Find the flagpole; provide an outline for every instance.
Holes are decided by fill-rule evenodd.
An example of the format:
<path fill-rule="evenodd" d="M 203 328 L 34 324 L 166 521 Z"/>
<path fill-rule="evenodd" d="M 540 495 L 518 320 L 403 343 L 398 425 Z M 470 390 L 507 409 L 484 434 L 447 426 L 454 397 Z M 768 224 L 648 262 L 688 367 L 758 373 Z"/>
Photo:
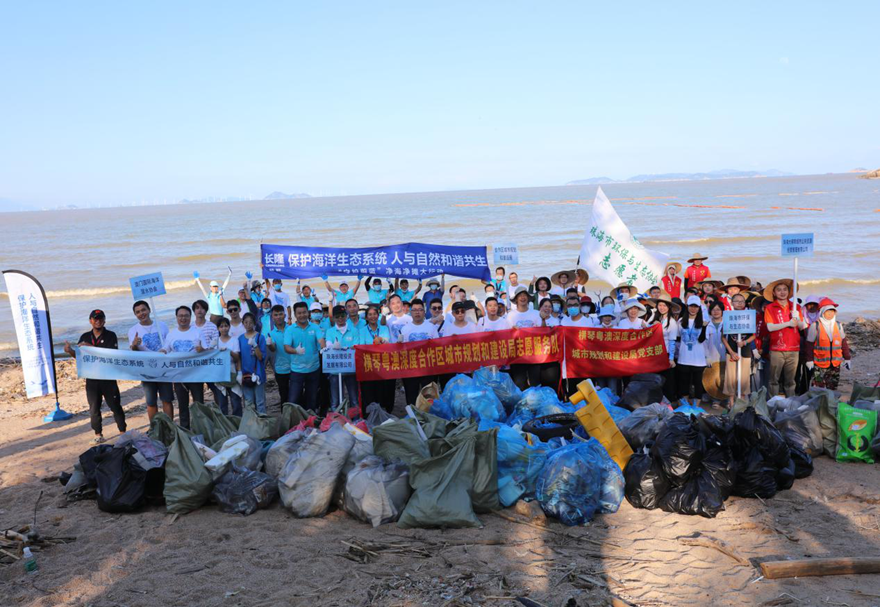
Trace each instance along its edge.
<path fill-rule="evenodd" d="M 60 408 L 59 389 L 57 381 L 57 376 L 56 363 L 54 351 L 54 345 L 49 308 L 48 299 L 41 283 L 31 276 L 30 277 L 39 287 L 43 297 L 45 304 L 47 330 L 49 337 L 49 353 L 52 362 L 53 384 L 56 399 L 54 411 L 43 418 L 44 422 L 64 421 L 71 418 L 72 414 Z"/>

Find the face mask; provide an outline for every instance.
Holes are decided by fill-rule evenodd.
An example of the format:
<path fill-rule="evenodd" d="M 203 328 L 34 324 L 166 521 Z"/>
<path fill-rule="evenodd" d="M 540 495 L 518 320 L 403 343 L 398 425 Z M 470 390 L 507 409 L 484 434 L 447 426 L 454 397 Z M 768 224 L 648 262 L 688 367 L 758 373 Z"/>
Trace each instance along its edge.
<path fill-rule="evenodd" d="M 378 292 L 379 291 L 381 290 L 381 284 L 376 284 L 378 285 L 373 285 L 373 290 Z"/>
<path fill-rule="evenodd" d="M 319 312 L 315 312 L 311 313 L 311 319 L 315 321 L 320 321 L 323 317 L 323 313 Z"/>
<path fill-rule="evenodd" d="M 435 284 L 431 284 L 433 285 L 430 285 L 430 290 L 433 291 L 437 291 L 438 287 L 439 286 Z"/>
<path fill-rule="evenodd" d="M 568 307 L 568 312 L 569 316 L 573 317 L 578 315 L 580 311 L 580 308 L 572 306 L 573 307 Z"/>
<path fill-rule="evenodd" d="M 495 296 L 495 291 L 493 290 L 489 290 L 485 292 L 486 296 L 487 297 L 491 297 Z"/>
<path fill-rule="evenodd" d="M 581 312 L 585 314 L 589 314 L 590 310 L 591 309 L 587 306 L 584 306 L 580 308 Z"/>
<path fill-rule="evenodd" d="M 561 304 L 555 303 L 554 304 L 553 302 L 552 307 L 553 312 L 557 313 L 560 312 L 561 308 Z"/>
<path fill-rule="evenodd" d="M 278 284 L 279 285 L 273 285 L 274 290 L 280 292 L 282 288 L 282 285 Z"/>
<path fill-rule="evenodd" d="M 503 275 L 496 275 L 496 280 L 500 282 L 503 281 L 504 277 Z"/>

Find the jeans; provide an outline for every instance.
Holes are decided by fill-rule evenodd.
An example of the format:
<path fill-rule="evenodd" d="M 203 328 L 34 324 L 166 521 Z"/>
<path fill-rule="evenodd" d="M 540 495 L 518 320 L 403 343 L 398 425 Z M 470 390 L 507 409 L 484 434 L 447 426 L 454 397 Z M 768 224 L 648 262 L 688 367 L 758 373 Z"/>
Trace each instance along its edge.
<path fill-rule="evenodd" d="M 102 400 L 106 402 L 114 417 L 118 430 L 123 434 L 126 430 L 126 424 L 125 415 L 121 405 L 121 397 L 117 382 L 113 380 L 86 379 L 86 393 L 89 406 L 91 426 L 96 435 L 102 434 L 102 419 L 101 410 Z"/>
<path fill-rule="evenodd" d="M 213 383 L 206 383 L 207 387 L 211 392 L 213 396 L 215 403 L 219 404 L 220 400 L 222 397 L 222 388 Z"/>
<path fill-rule="evenodd" d="M 279 403 L 283 405 L 285 403 L 290 402 L 289 398 L 290 388 L 290 373 L 279 373 L 276 369 L 275 375 L 279 396 Z"/>
<path fill-rule="evenodd" d="M 255 404 L 257 412 L 261 414 L 266 414 L 265 384 L 261 383 L 255 386 L 242 386 L 243 397 L 241 398 L 246 402 L 251 402 Z"/>
<path fill-rule="evenodd" d="M 317 412 L 316 408 L 320 376 L 322 372 L 318 369 L 309 373 L 291 372 L 289 378 L 290 385 L 289 392 L 289 402 L 299 404 L 305 408 Z"/>
<path fill-rule="evenodd" d="M 342 374 L 342 381 L 343 391 L 347 393 L 350 407 L 356 407 L 359 405 L 358 388 L 358 383 L 354 374 Z M 340 405 L 341 397 L 339 387 L 339 374 L 328 374 L 330 390 L 330 400 L 331 408 L 335 410 Z"/>
<path fill-rule="evenodd" d="M 161 398 L 161 403 L 172 403 L 174 399 L 173 388 L 172 383 L 162 382 L 142 382 L 142 386 L 145 396 L 146 406 L 153 408 L 158 407 L 158 403 Z"/>
<path fill-rule="evenodd" d="M 174 383 L 174 391 L 178 402 L 179 412 L 179 425 L 184 428 L 189 429 L 190 425 L 190 417 L 189 404 L 191 395 L 194 402 L 204 402 L 204 384 L 200 382 L 198 383 Z"/>
<path fill-rule="evenodd" d="M 219 390 L 215 395 L 217 397 L 216 402 L 221 412 L 225 415 L 230 415 L 242 416 L 242 397 L 233 392 L 231 388 L 220 388 L 226 390 L 226 394 Z M 229 407 L 231 403 L 231 412 L 230 414 Z"/>
<path fill-rule="evenodd" d="M 779 395 L 780 389 L 780 380 L 783 380 L 783 389 L 787 398 L 793 398 L 796 394 L 795 376 L 798 364 L 799 356 L 799 351 L 770 351 L 769 369 L 769 396 L 771 397 Z"/>

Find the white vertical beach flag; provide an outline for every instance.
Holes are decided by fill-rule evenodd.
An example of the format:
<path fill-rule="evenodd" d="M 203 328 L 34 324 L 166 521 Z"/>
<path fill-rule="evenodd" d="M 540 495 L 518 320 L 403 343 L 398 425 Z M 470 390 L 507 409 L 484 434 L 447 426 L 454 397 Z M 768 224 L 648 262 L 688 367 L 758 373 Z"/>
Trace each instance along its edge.
<path fill-rule="evenodd" d="M 56 383 L 50 324 L 46 297 L 41 285 L 32 275 L 16 270 L 7 270 L 3 272 L 19 345 L 19 349 L 28 399 L 56 393 Z"/>
<path fill-rule="evenodd" d="M 625 283 L 635 286 L 639 292 L 645 292 L 652 286 L 659 285 L 663 270 L 668 258 L 667 254 L 649 250 L 639 243 L 620 218 L 601 188 L 599 187 L 592 208 L 591 222 L 585 233 L 580 253 L 579 265 L 589 273 L 591 277 L 603 280 L 614 286 Z"/>

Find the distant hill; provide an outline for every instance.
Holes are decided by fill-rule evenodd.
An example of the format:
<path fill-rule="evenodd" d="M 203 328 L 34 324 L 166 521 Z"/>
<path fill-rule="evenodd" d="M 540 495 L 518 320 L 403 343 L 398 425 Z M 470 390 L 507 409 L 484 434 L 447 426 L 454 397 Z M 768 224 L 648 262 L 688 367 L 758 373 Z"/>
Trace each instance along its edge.
<path fill-rule="evenodd" d="M 794 174 L 773 169 L 764 171 L 743 171 L 724 169 L 701 173 L 683 173 L 645 174 L 637 175 L 625 180 L 616 180 L 605 177 L 599 177 L 570 181 L 564 185 L 589 185 L 619 183 L 632 183 L 666 181 L 694 181 L 739 178 L 750 178 L 790 176 Z"/>
<path fill-rule="evenodd" d="M 873 171 L 867 172 L 860 176 L 860 178 L 869 179 L 880 179 L 880 169 L 878 169 Z"/>
<path fill-rule="evenodd" d="M 304 193 L 286 194 L 286 193 L 275 191 L 264 197 L 264 200 L 285 200 L 294 199 L 311 198 L 310 194 Z"/>
<path fill-rule="evenodd" d="M 37 210 L 32 207 L 28 205 L 14 201 L 10 199 L 0 198 L 0 212 L 11 212 L 30 211 Z"/>

